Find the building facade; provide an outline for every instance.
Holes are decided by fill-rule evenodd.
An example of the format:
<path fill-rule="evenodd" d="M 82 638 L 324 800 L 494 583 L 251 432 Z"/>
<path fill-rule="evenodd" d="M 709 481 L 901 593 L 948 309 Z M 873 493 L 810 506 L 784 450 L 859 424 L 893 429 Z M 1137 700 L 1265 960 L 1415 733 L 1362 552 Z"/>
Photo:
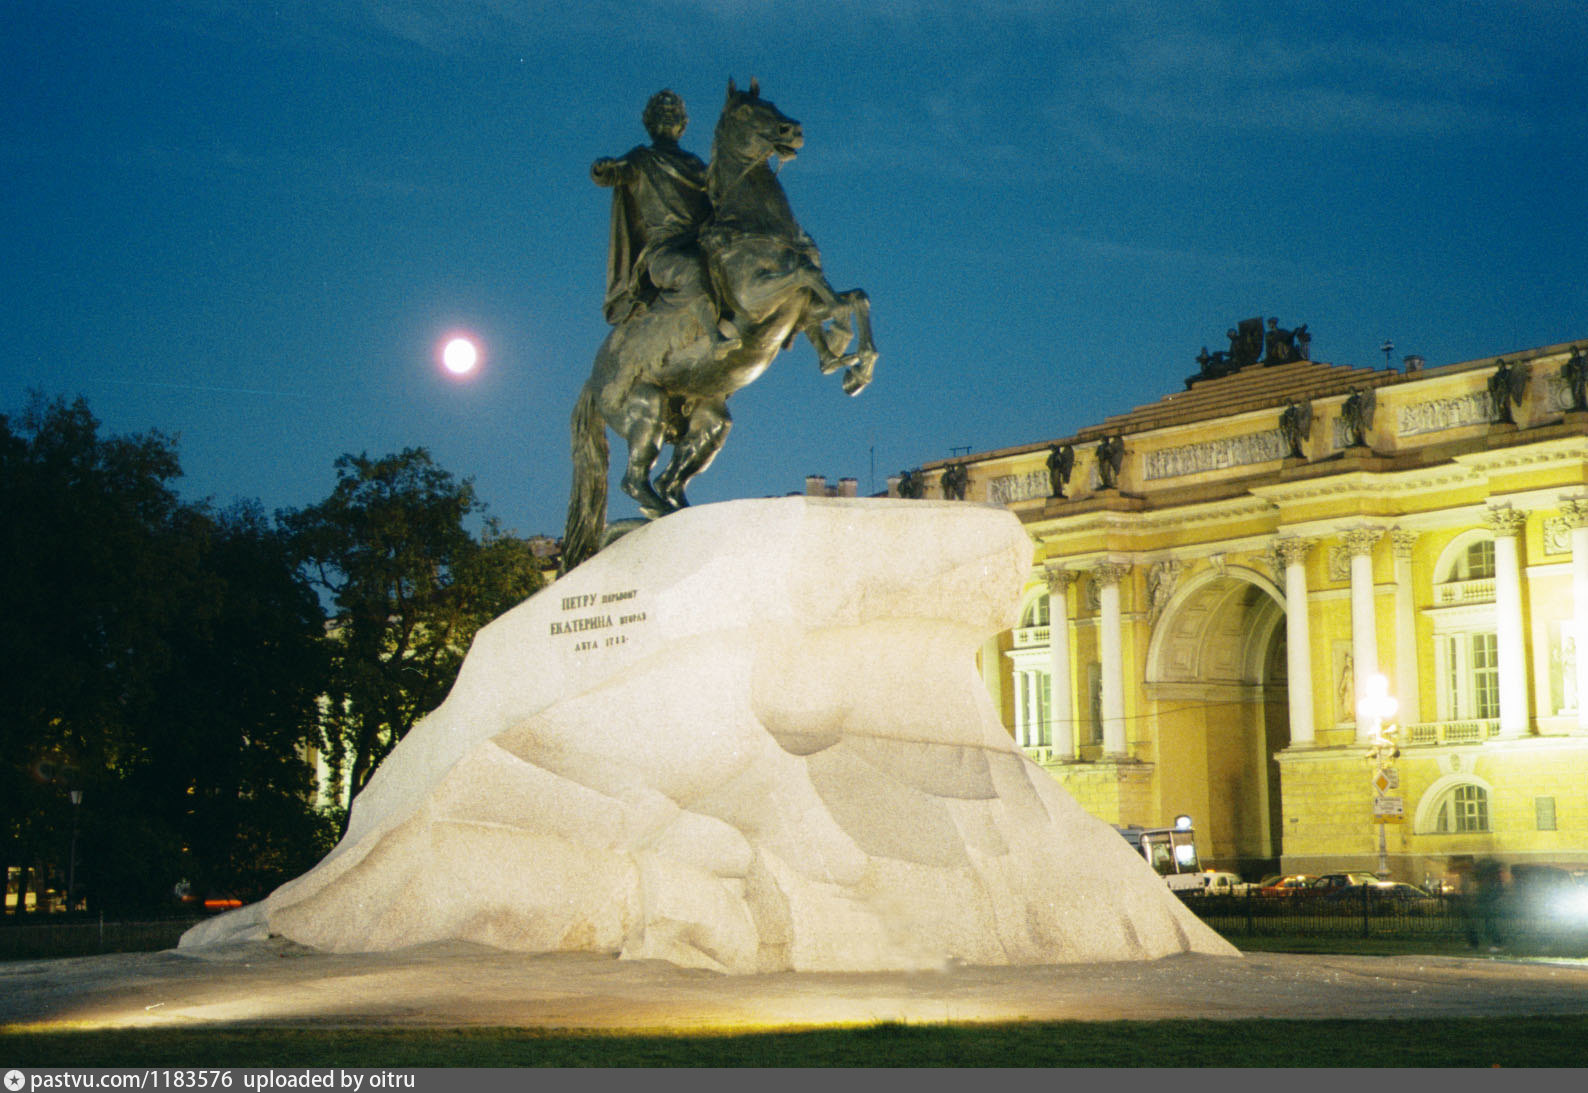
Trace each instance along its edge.
<path fill-rule="evenodd" d="M 1378 868 L 1380 828 L 1389 873 L 1419 884 L 1485 856 L 1516 864 L 1588 865 L 1588 655 L 1578 656 L 1579 636 L 1588 632 L 1588 341 L 1430 369 L 1367 370 L 1296 359 L 1209 366 L 1182 391 L 1057 440 L 926 465 L 911 484 L 927 498 L 950 496 L 1003 505 L 1020 516 L 1038 547 L 1017 624 L 981 651 L 987 687 L 1016 741 L 1094 814 L 1110 823 L 1162 826 L 1178 813 L 1194 816 L 1204 864 L 1247 874 Z M 1400 752 L 1383 779 L 1367 755 L 1377 724 L 1357 710 L 1373 676 L 1382 675 L 1400 707 L 1390 733 Z"/>

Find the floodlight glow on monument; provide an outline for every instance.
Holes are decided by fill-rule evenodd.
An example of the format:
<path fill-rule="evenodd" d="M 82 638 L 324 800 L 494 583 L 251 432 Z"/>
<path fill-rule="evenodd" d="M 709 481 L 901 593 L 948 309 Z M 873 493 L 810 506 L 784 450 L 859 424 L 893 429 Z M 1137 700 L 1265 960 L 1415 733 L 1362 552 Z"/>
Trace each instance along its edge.
<path fill-rule="evenodd" d="M 865 387 L 875 362 L 863 292 L 833 293 L 767 162 L 794 156 L 804 136 L 752 83 L 744 92 L 730 82 L 709 168 L 676 146 L 687 119 L 678 96 L 659 92 L 645 112 L 654 144 L 594 165 L 595 181 L 617 188 L 606 317 L 615 325 L 577 402 L 568 569 L 556 582 L 480 630 L 445 701 L 399 742 L 352 804 L 345 837 L 317 867 L 254 904 L 194 927 L 183 947 L 278 936 L 326 950 L 355 953 L 457 939 L 522 952 L 588 951 L 730 972 L 935 970 L 952 961 L 993 966 L 1149 959 L 1188 952 L 1239 955 L 1191 913 L 1112 827 L 1093 817 L 1013 743 L 974 665 L 979 649 L 1016 623 L 1021 591 L 1033 574 L 1033 545 L 1017 517 L 1003 508 L 955 501 L 794 497 L 687 507 L 682 486 L 707 466 L 727 435 L 726 397 L 765 369 L 792 332 L 811 337 L 824 371 L 843 371 L 846 392 Z M 606 530 L 604 416 L 626 408 L 635 415 L 624 487 L 650 518 L 614 541 Z M 684 186 L 658 207 L 704 201 L 699 237 L 658 239 L 643 222 L 649 186 Z M 764 268 L 790 271 L 751 307 L 734 286 Z M 674 454 L 653 482 L 650 472 L 669 438 Z M 657 241 L 645 263 L 628 260 Z"/>

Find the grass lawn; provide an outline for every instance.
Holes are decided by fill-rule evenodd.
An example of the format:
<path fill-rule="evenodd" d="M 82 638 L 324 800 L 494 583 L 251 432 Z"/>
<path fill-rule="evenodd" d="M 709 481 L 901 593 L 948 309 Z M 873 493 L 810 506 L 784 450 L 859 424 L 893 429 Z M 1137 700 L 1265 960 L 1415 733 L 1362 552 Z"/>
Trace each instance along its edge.
<path fill-rule="evenodd" d="M 510 1029 L 382 1030 L 317 1029 L 36 1031 L 0 1030 L 0 1067 L 55 1066 L 172 1067 L 656 1067 L 1456 1067 L 1581 1066 L 1588 1062 L 1588 1017 L 1412 1020 L 1296 1020 L 1013 1023 L 990 1025 L 905 1025 L 888 1023 L 856 1028 L 718 1035 L 618 1034 Z"/>

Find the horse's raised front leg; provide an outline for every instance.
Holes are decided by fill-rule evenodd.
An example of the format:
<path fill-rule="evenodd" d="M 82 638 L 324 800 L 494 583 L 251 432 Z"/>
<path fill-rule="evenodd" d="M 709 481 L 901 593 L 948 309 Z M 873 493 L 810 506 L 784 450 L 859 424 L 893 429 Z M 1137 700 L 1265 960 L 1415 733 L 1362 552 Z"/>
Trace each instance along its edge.
<path fill-rule="evenodd" d="M 820 370 L 827 375 L 842 368 L 846 370 L 843 381 L 844 391 L 853 396 L 871 382 L 878 353 L 873 342 L 869 314 L 869 298 L 864 291 L 857 289 L 836 294 L 818 273 L 810 279 L 811 301 L 801 322 L 801 328 L 817 352 Z M 852 336 L 856 342 L 855 352 L 846 354 Z"/>
<path fill-rule="evenodd" d="M 689 481 L 707 468 L 723 445 L 732 426 L 732 421 L 724 401 L 716 400 L 698 403 L 689 415 L 687 428 L 674 444 L 674 453 L 668 467 L 658 476 L 656 485 L 665 503 L 673 509 L 687 507 L 689 503 L 684 492 Z"/>
<path fill-rule="evenodd" d="M 855 327 L 857 346 L 842 382 L 845 392 L 850 395 L 856 395 L 871 382 L 878 354 L 872 335 L 869 298 L 863 290 L 855 289 L 841 294 L 841 298 L 849 308 Z"/>
<path fill-rule="evenodd" d="M 642 512 L 648 519 L 655 519 L 672 510 L 651 485 L 650 475 L 659 454 L 664 437 L 664 420 L 665 396 L 661 390 L 649 384 L 636 384 L 623 404 L 618 431 L 624 435 L 629 447 L 627 468 L 621 482 L 621 488 L 638 502 Z"/>

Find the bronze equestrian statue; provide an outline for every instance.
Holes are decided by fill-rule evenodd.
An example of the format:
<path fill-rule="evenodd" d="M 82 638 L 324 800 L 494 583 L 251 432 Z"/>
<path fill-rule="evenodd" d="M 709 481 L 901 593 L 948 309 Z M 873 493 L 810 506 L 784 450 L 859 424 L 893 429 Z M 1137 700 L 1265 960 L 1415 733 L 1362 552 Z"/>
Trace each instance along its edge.
<path fill-rule="evenodd" d="M 760 376 L 798 332 L 813 343 L 823 375 L 842 370 L 845 393 L 855 395 L 870 382 L 878 354 L 871 336 L 868 297 L 860 289 L 836 293 L 824 278 L 817 246 L 797 223 L 769 159 L 791 160 L 803 144 L 802 127 L 760 96 L 756 80 L 743 92 L 730 80 L 701 194 L 696 159 L 676 146 L 687 120 L 681 100 L 669 92 L 654 96 L 645 120 L 655 143 L 616 160 L 598 160 L 591 170 L 597 183 L 616 187 L 606 313 L 615 326 L 601 345 L 572 417 L 574 479 L 564 540 L 563 567 L 566 572 L 600 549 L 606 531 L 608 427 L 627 440 L 629 455 L 621 486 L 652 519 L 686 506 L 685 485 L 710 465 L 732 426 L 725 400 Z M 664 445 L 672 445 L 671 459 L 654 480 L 651 475 Z"/>

